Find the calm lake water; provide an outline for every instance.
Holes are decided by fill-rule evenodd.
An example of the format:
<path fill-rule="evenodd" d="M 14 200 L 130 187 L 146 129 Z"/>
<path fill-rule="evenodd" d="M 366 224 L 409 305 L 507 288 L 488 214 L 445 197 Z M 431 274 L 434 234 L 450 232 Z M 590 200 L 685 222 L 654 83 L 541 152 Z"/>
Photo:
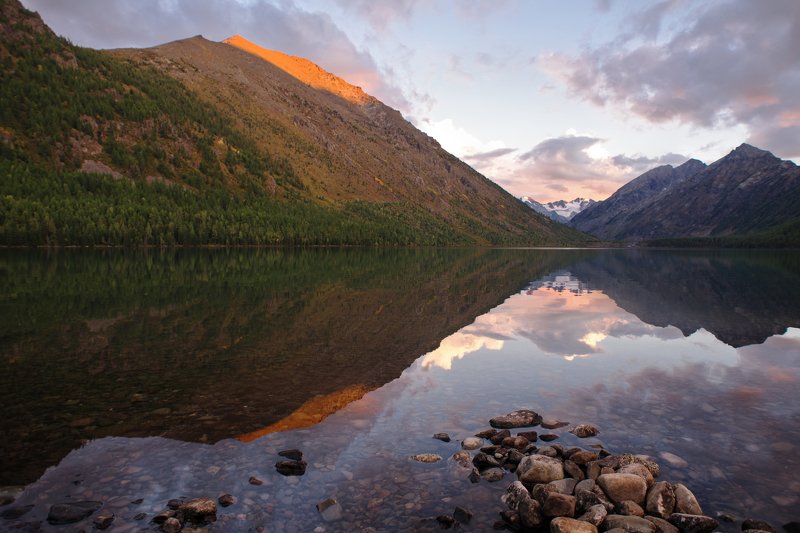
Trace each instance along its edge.
<path fill-rule="evenodd" d="M 777 526 L 800 517 L 800 254 L 796 252 L 699 252 L 615 250 L 238 250 L 0 252 L 0 431 L 0 486 L 28 486 L 14 505 L 36 504 L 21 520 L 0 522 L 0 528 L 43 519 L 51 502 L 98 499 L 117 515 L 114 525 L 121 531 L 144 527 L 170 498 L 234 494 L 239 502 L 221 512 L 216 530 L 321 531 L 419 529 L 426 518 L 451 513 L 457 504 L 473 512 L 472 531 L 489 529 L 503 507 L 499 499 L 514 474 L 497 483 L 471 483 L 451 460 L 426 465 L 408 460 L 416 452 L 452 456 L 462 439 L 488 427 L 488 418 L 522 407 L 575 423 L 592 422 L 602 429 L 598 438 L 577 440 L 564 429 L 554 430 L 563 446 L 601 444 L 612 452 L 650 453 L 662 466 L 662 479 L 688 484 L 707 512 L 764 518 Z M 303 477 L 283 477 L 274 470 L 278 449 L 301 448 L 310 466 Z M 314 505 L 333 496 L 344 509 L 341 521 L 324 523 Z M 453 443 L 431 439 L 436 432 L 449 432 Z M 259 487 L 247 483 L 252 475 L 264 481 Z"/>

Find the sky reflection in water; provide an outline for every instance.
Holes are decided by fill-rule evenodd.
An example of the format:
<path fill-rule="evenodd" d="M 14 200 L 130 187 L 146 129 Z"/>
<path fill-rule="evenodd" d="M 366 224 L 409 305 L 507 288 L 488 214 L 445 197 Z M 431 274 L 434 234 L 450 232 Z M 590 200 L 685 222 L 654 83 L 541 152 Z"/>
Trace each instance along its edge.
<path fill-rule="evenodd" d="M 220 525 L 237 531 L 261 524 L 277 530 L 310 530 L 322 524 L 313 504 L 332 495 L 344 506 L 346 519 L 335 527 L 387 527 L 392 530 L 416 529 L 421 518 L 451 512 L 455 505 L 465 505 L 475 513 L 474 528 L 490 527 L 502 507 L 498 498 L 513 476 L 499 483 L 471 485 L 449 461 L 422 466 L 407 460 L 410 454 L 431 452 L 447 457 L 458 449 L 458 441 L 486 427 L 489 417 L 518 408 L 528 408 L 575 423 L 592 421 L 602 429 L 598 438 L 581 441 L 558 429 L 563 445 L 601 443 L 613 452 L 644 452 L 659 458 L 664 480 L 686 482 L 697 494 L 707 513 L 723 511 L 770 520 L 776 525 L 799 518 L 800 484 L 797 479 L 800 432 L 800 312 L 794 295 L 797 271 L 774 269 L 766 262 L 743 267 L 738 257 L 664 256 L 662 260 L 691 266 L 694 306 L 675 285 L 660 288 L 661 275 L 649 285 L 635 281 L 641 272 L 617 272 L 609 266 L 653 258 L 645 253 L 627 261 L 620 251 L 597 254 L 540 278 L 442 341 L 436 349 L 420 357 L 395 380 L 357 400 L 312 428 L 269 435 L 247 444 L 227 440 L 213 446 L 158 439 L 100 439 L 73 453 L 29 489 L 20 502 L 51 501 L 55 497 L 91 497 L 125 501 L 144 496 L 143 510 L 155 512 L 171 497 L 229 492 L 240 497 L 240 507 Z M 750 272 L 763 283 L 759 291 L 720 295 L 747 326 L 703 314 L 704 288 L 717 283 L 736 285 L 730 270 Z M 309 458 L 309 473 L 302 478 L 282 478 L 272 469 L 277 449 L 300 446 Z M 659 314 L 660 326 L 646 323 L 608 295 L 614 291 L 627 306 Z M 775 305 L 775 315 L 750 321 L 783 291 L 787 299 Z M 449 444 L 430 439 L 433 432 L 447 431 L 455 440 Z M 246 485 L 251 474 L 267 481 L 262 489 Z M 669 323 L 671 307 L 684 310 L 673 318 L 688 335 Z M 81 487 L 70 485 L 76 474 L 83 476 Z M 120 517 L 134 514 L 120 502 Z M 716 338 L 735 339 L 736 349 Z M 583 280 L 571 274 L 582 270 Z M 127 478 L 127 487 L 116 484 Z"/>

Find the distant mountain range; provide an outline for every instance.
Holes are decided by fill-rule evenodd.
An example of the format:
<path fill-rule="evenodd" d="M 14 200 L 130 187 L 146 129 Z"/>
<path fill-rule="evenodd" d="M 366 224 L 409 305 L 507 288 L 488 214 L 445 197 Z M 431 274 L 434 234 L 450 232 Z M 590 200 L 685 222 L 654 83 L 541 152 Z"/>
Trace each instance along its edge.
<path fill-rule="evenodd" d="M 594 204 L 573 217 L 570 222 L 574 227 L 605 240 L 640 241 L 669 245 L 758 245 L 771 246 L 800 245 L 800 168 L 792 162 L 779 159 L 771 153 L 743 143 L 723 158 L 709 165 L 693 159 L 677 167 L 666 165 L 652 169 L 622 187 L 606 200 Z"/>
<path fill-rule="evenodd" d="M 89 244 L 427 244 L 431 245 L 570 244 L 585 242 L 588 237 L 525 208 L 517 199 L 452 155 L 390 107 L 309 61 L 260 47 L 239 36 L 217 43 L 199 36 L 147 49 L 99 51 L 74 46 L 53 34 L 36 13 L 29 12 L 16 0 L 0 0 L 0 101 L 15 103 L 0 108 L 0 245 L 31 244 L 60 245 Z"/>
<path fill-rule="evenodd" d="M 561 223 L 566 224 L 576 215 L 595 203 L 595 200 L 578 197 L 570 201 L 561 200 L 545 203 L 541 203 L 528 196 L 521 197 L 522 202 L 535 211 Z"/>

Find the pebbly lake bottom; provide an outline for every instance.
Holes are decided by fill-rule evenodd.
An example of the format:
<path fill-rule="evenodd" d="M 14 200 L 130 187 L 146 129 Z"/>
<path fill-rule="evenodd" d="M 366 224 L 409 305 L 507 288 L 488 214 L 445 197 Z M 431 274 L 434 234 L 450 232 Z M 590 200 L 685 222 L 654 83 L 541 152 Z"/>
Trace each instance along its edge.
<path fill-rule="evenodd" d="M 507 473 L 501 481 L 472 483 L 451 459 L 463 439 L 489 427 L 488 418 L 523 407 L 575 424 L 587 421 L 600 427 L 599 436 L 580 440 L 562 428 L 549 431 L 563 447 L 601 445 L 613 453 L 646 453 L 662 465 L 661 479 L 690 486 L 707 514 L 727 513 L 739 519 L 754 517 L 779 525 L 798 519 L 800 484 L 797 480 L 800 402 L 796 389 L 800 372 L 800 337 L 796 271 L 749 263 L 736 256 L 625 254 L 616 251 L 569 258 L 544 273 L 540 272 L 494 307 L 440 340 L 393 380 L 347 404 L 314 426 L 262 435 L 247 442 L 225 438 L 213 445 L 165 438 L 100 437 L 71 452 L 21 493 L 12 507 L 34 505 L 23 517 L 0 524 L 4 528 L 28 523 L 43 530 L 63 530 L 44 522 L 51 503 L 98 500 L 117 517 L 109 530 L 159 529 L 149 521 L 173 498 L 236 496 L 236 504 L 220 510 L 214 531 L 286 531 L 419 530 L 430 519 L 461 507 L 473 513 L 468 530 L 489 530 L 505 508 L 499 499 L 516 475 Z M 303 476 L 282 477 L 275 469 L 280 449 L 300 448 L 309 466 Z M 332 497 L 341 505 L 341 517 L 328 523 L 315 506 Z M 410 455 L 436 453 L 445 459 L 429 464 L 410 460 Z M 453 439 L 448 444 L 431 437 L 445 431 Z M 738 530 L 739 524 L 721 523 L 720 530 Z M 620 265 L 634 265 L 635 271 L 619 270 Z M 91 527 L 91 518 L 74 526 Z M 264 483 L 251 485 L 252 476 Z M 709 301 L 724 302 L 717 309 Z"/>

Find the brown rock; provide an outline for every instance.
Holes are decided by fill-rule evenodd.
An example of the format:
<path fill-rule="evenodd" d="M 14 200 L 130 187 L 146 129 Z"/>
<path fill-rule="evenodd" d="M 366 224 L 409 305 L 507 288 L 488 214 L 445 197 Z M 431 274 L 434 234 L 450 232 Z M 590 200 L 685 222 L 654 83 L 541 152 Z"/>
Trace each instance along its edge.
<path fill-rule="evenodd" d="M 770 532 L 775 533 L 775 529 L 768 522 L 751 518 L 747 518 L 742 522 L 741 531 L 752 530 L 758 530 Z"/>
<path fill-rule="evenodd" d="M 617 504 L 623 501 L 630 500 L 638 504 L 644 504 L 647 491 L 646 481 L 639 476 L 632 474 L 623 474 L 613 473 L 611 474 L 601 474 L 597 480 L 598 485 L 613 503 Z"/>
<path fill-rule="evenodd" d="M 548 494 L 542 507 L 542 512 L 545 516 L 552 517 L 569 517 L 571 518 L 575 516 L 576 503 L 576 499 L 574 496 L 562 494 L 558 492 L 552 492 Z"/>
<path fill-rule="evenodd" d="M 598 459 L 598 453 L 594 452 L 582 450 L 572 454 L 569 459 L 578 465 L 583 466 L 590 462 Z"/>
<path fill-rule="evenodd" d="M 554 419 L 545 419 L 541 421 L 541 426 L 546 429 L 557 429 L 568 425 L 570 423 L 561 421 Z"/>
<path fill-rule="evenodd" d="M 223 507 L 227 507 L 236 503 L 236 498 L 233 496 L 229 494 L 222 494 L 218 499 L 218 503 Z"/>
<path fill-rule="evenodd" d="M 182 527 L 181 522 L 177 518 L 171 517 L 166 520 L 161 526 L 161 530 L 165 533 L 178 533 Z"/>
<path fill-rule="evenodd" d="M 611 514 L 606 517 L 602 527 L 606 531 L 614 529 L 620 529 L 628 533 L 655 533 L 656 527 L 653 523 L 643 518 L 632 516 L 627 516 Z"/>
<path fill-rule="evenodd" d="M 666 520 L 673 512 L 675 507 L 676 499 L 674 491 L 671 485 L 667 482 L 657 482 L 649 489 L 646 500 L 646 509 L 649 514 Z"/>
<path fill-rule="evenodd" d="M 588 522 L 576 520 L 564 516 L 553 519 L 550 525 L 550 533 L 597 533 L 597 529 L 596 526 Z"/>
<path fill-rule="evenodd" d="M 652 487 L 655 482 L 655 480 L 651 472 L 647 468 L 647 467 L 640 463 L 631 463 L 623 466 L 616 471 L 619 473 L 627 473 L 637 475 L 645 479 L 648 488 Z"/>
<path fill-rule="evenodd" d="M 579 424 L 570 430 L 570 433 L 573 433 L 576 437 L 583 438 L 591 437 L 595 436 L 599 434 L 599 429 L 595 426 L 591 424 Z"/>
<path fill-rule="evenodd" d="M 703 515 L 702 509 L 693 493 L 683 484 L 675 484 L 673 487 L 676 501 L 674 511 L 676 513 L 691 515 Z"/>
<path fill-rule="evenodd" d="M 517 436 L 525 437 L 530 442 L 536 442 L 538 438 L 538 433 L 535 431 L 521 431 L 517 433 Z"/>
<path fill-rule="evenodd" d="M 649 521 L 653 523 L 656 527 L 656 533 L 680 533 L 680 531 L 666 520 L 657 517 L 651 516 L 645 516 L 644 518 Z"/>
<path fill-rule="evenodd" d="M 558 480 L 548 483 L 548 485 L 554 488 L 558 492 L 562 494 L 571 495 L 573 494 L 576 483 L 577 483 L 575 479 L 569 478 Z"/>
<path fill-rule="evenodd" d="M 517 410 L 502 416 L 495 417 L 490 420 L 490 425 L 495 428 L 499 428 L 501 429 L 534 426 L 542 422 L 542 417 L 537 413 L 531 410 Z"/>
<path fill-rule="evenodd" d="M 585 480 L 585 475 L 581 468 L 577 464 L 570 460 L 566 460 L 564 463 L 564 469 L 567 474 L 572 478 L 578 481 Z"/>
<path fill-rule="evenodd" d="M 181 521 L 187 521 L 199 524 L 216 521 L 217 504 L 212 499 L 208 498 L 198 498 L 187 501 L 178 508 L 178 517 L 184 519 Z"/>
<path fill-rule="evenodd" d="M 597 504 L 588 508 L 582 515 L 578 517 L 578 520 L 589 522 L 598 528 L 603 523 L 608 513 L 605 507 L 601 504 Z"/>
<path fill-rule="evenodd" d="M 668 520 L 671 524 L 675 526 L 683 533 L 709 533 L 713 531 L 718 527 L 719 523 L 716 519 L 706 516 L 681 513 L 673 513 Z"/>
<path fill-rule="evenodd" d="M 539 483 L 547 483 L 564 478 L 564 472 L 562 462 L 556 459 L 542 455 L 531 455 L 524 458 L 520 463 L 516 472 L 519 479 L 524 483 L 534 484 Z"/>
<path fill-rule="evenodd" d="M 629 500 L 618 503 L 615 508 L 616 514 L 629 516 L 633 516 L 644 517 L 645 513 L 641 506 L 634 502 Z"/>

